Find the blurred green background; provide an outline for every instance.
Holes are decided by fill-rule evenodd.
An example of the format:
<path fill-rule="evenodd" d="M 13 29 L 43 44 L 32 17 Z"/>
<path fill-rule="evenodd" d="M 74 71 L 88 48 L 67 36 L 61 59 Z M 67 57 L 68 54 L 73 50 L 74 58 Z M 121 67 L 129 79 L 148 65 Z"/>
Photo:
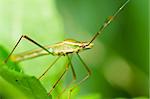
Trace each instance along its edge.
<path fill-rule="evenodd" d="M 148 58 L 149 54 L 148 39 L 149 41 L 148 28 L 148 0 L 131 0 L 130 2 L 123 10 L 119 15 L 99 37 L 94 41 L 94 45 L 93 49 L 81 52 L 81 56 L 92 71 L 91 77 L 78 88 L 79 90 L 72 96 L 76 99 L 95 99 L 122 98 L 120 97 L 129 98 L 134 98 L 138 97 L 141 99 L 148 97 L 149 93 L 149 87 L 148 83 L 149 75 L 149 62 Z M 88 41 L 92 38 L 94 34 L 99 28 L 103 23 L 107 17 L 111 15 L 116 11 L 118 7 L 126 1 L 124 0 L 0 0 L 0 45 L 6 49 L 10 52 L 21 35 L 25 34 L 37 41 L 43 45 L 50 45 L 61 41 L 67 38 L 72 38 L 81 41 Z M 52 63 L 56 57 L 52 56 L 45 56 L 19 63 L 19 65 L 26 74 L 38 77 L 45 70 L 48 65 Z M 64 64 L 66 63 L 66 59 L 62 58 L 48 73 L 42 80 L 41 82 L 48 92 L 53 84 L 58 78 L 62 72 L 64 68 Z M 86 73 L 82 65 L 75 55 L 73 58 L 73 63 L 75 70 L 77 74 L 77 81 L 79 81 Z M 18 47 L 14 52 L 17 53 L 36 48 L 38 47 L 25 40 L 20 43 Z M 52 94 L 54 98 L 61 90 L 62 86 L 64 86 L 62 81 Z M 69 72 L 65 84 L 71 79 L 71 74 L 69 70 Z"/>

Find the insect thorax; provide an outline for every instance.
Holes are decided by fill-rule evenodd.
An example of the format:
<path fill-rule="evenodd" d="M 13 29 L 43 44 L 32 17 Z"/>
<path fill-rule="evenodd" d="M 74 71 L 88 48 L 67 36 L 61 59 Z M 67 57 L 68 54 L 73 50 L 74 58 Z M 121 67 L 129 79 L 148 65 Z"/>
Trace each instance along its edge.
<path fill-rule="evenodd" d="M 62 42 L 56 44 L 51 47 L 51 50 L 54 55 L 59 55 L 59 56 L 68 54 L 72 53 L 76 53 L 82 51 L 92 48 L 93 44 L 89 44 L 88 42 L 81 42 L 71 39 L 67 39 Z"/>

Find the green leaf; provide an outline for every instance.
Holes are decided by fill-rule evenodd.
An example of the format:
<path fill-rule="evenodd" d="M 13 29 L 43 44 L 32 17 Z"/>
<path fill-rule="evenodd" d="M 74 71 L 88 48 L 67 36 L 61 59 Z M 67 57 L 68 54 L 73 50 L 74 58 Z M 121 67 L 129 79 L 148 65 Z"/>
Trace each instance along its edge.
<path fill-rule="evenodd" d="M 9 53 L 1 46 L 0 47 L 0 68 L 3 64 L 4 60 L 8 57 Z M 20 71 L 21 71 L 20 67 L 15 63 L 10 60 L 8 60 L 7 65 L 4 66 L 7 66 L 9 68 L 19 72 Z"/>
<path fill-rule="evenodd" d="M 28 75 L 23 74 L 23 72 L 20 72 L 21 70 L 18 65 L 10 60 L 9 60 L 7 64 L 3 64 L 3 62 L 6 58 L 8 55 L 7 51 L 2 47 L 0 46 L 0 77 L 0 99 L 2 98 L 7 99 L 25 99 L 51 99 L 51 95 L 50 97 L 48 96 L 46 91 L 39 81 L 35 77 L 31 76 L 26 76 Z"/>
<path fill-rule="evenodd" d="M 16 95 L 16 97 L 18 99 L 18 98 L 20 99 L 24 98 L 22 99 L 49 99 L 52 97 L 50 96 L 49 98 L 46 91 L 41 84 L 35 77 L 31 77 L 23 74 L 24 73 L 17 72 L 13 70 L 7 69 L 9 68 L 2 66 L 4 67 L 0 68 L 0 75 L 3 79 L 4 80 L 2 84 L 3 85 L 5 84 L 3 83 L 6 83 L 8 83 L 8 86 L 12 86 L 6 90 L 4 91 L 8 91 L 4 93 L 2 88 L 7 86 L 7 85 L 5 86 L 1 86 L 0 89 L 0 93 L 2 93 L 2 97 L 8 97 L 3 95 L 5 95 L 9 92 L 11 93 L 12 91 L 11 97 L 15 97 Z M 17 96 L 21 96 L 19 97 L 17 97 Z M 16 93 L 18 94 L 15 94 Z"/>

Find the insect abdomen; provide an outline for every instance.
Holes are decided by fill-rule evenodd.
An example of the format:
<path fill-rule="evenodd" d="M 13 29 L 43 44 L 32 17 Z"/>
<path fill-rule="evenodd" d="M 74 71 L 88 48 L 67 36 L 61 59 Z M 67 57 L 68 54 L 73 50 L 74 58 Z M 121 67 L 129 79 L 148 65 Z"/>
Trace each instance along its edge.
<path fill-rule="evenodd" d="M 37 57 L 45 55 L 48 55 L 49 53 L 42 49 L 37 49 L 35 50 L 27 51 L 25 52 L 13 55 L 10 57 L 12 61 L 16 62 L 25 60 Z M 51 48 L 49 48 L 47 49 L 51 52 L 52 51 Z"/>

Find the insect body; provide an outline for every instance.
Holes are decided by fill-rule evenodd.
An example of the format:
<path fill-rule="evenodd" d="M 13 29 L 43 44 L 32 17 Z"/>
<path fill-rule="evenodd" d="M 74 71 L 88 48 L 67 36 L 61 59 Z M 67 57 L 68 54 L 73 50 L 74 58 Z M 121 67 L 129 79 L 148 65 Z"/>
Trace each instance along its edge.
<path fill-rule="evenodd" d="M 71 39 L 67 39 L 63 41 L 50 46 L 43 46 L 35 41 L 29 37 L 25 35 L 22 35 L 9 55 L 4 62 L 4 63 L 8 63 L 7 62 L 10 57 L 13 61 L 17 62 L 32 58 L 33 58 L 44 55 L 51 55 L 58 56 L 58 57 L 44 72 L 38 79 L 40 80 L 48 71 L 57 61 L 61 56 L 67 56 L 68 60 L 68 62 L 64 71 L 58 79 L 54 84 L 52 88 L 48 93 L 49 96 L 50 94 L 62 78 L 64 75 L 68 70 L 69 66 L 71 67 L 72 72 L 73 76 L 73 80 L 72 81 L 76 80 L 76 74 L 74 70 L 74 68 L 72 64 L 71 59 L 68 55 L 75 52 L 79 59 L 82 63 L 87 72 L 87 75 L 76 84 L 76 86 L 75 86 L 70 89 L 69 99 L 70 98 L 71 93 L 73 90 L 74 89 L 83 82 L 90 76 L 91 72 L 87 65 L 86 65 L 82 59 L 79 54 L 80 51 L 85 51 L 83 50 L 91 49 L 93 45 L 94 44 L 92 42 L 96 39 L 98 35 L 102 33 L 105 28 L 114 20 L 119 13 L 126 5 L 130 0 L 127 0 L 112 16 L 108 17 L 101 27 L 100 28 L 98 32 L 96 33 L 95 34 L 89 42 L 82 42 Z M 12 55 L 12 54 L 16 48 L 23 38 L 31 42 L 41 48 L 33 50 L 18 54 L 14 55 Z"/>
<path fill-rule="evenodd" d="M 77 53 L 84 50 L 92 48 L 93 44 L 91 43 L 90 45 L 89 42 L 81 42 L 71 39 L 67 39 L 62 42 L 58 43 L 54 45 L 49 48 L 53 55 L 59 55 L 57 56 L 61 55 L 59 56 L 64 55 L 71 53 Z"/>
<path fill-rule="evenodd" d="M 88 42 L 81 42 L 71 39 L 67 39 L 62 42 L 60 42 L 56 44 L 49 46 L 44 47 L 50 52 L 51 52 L 52 55 L 57 56 L 63 56 L 73 53 L 79 53 L 81 51 L 88 50 L 86 49 L 91 49 L 93 47 L 93 43 L 88 44 L 90 43 Z M 9 58 L 12 58 L 10 59 L 16 62 L 25 60 L 41 56 L 45 55 L 49 55 L 50 54 L 45 51 L 46 50 L 40 49 L 36 49 L 34 50 L 33 50 L 21 53 L 14 55 L 13 55 Z"/>

